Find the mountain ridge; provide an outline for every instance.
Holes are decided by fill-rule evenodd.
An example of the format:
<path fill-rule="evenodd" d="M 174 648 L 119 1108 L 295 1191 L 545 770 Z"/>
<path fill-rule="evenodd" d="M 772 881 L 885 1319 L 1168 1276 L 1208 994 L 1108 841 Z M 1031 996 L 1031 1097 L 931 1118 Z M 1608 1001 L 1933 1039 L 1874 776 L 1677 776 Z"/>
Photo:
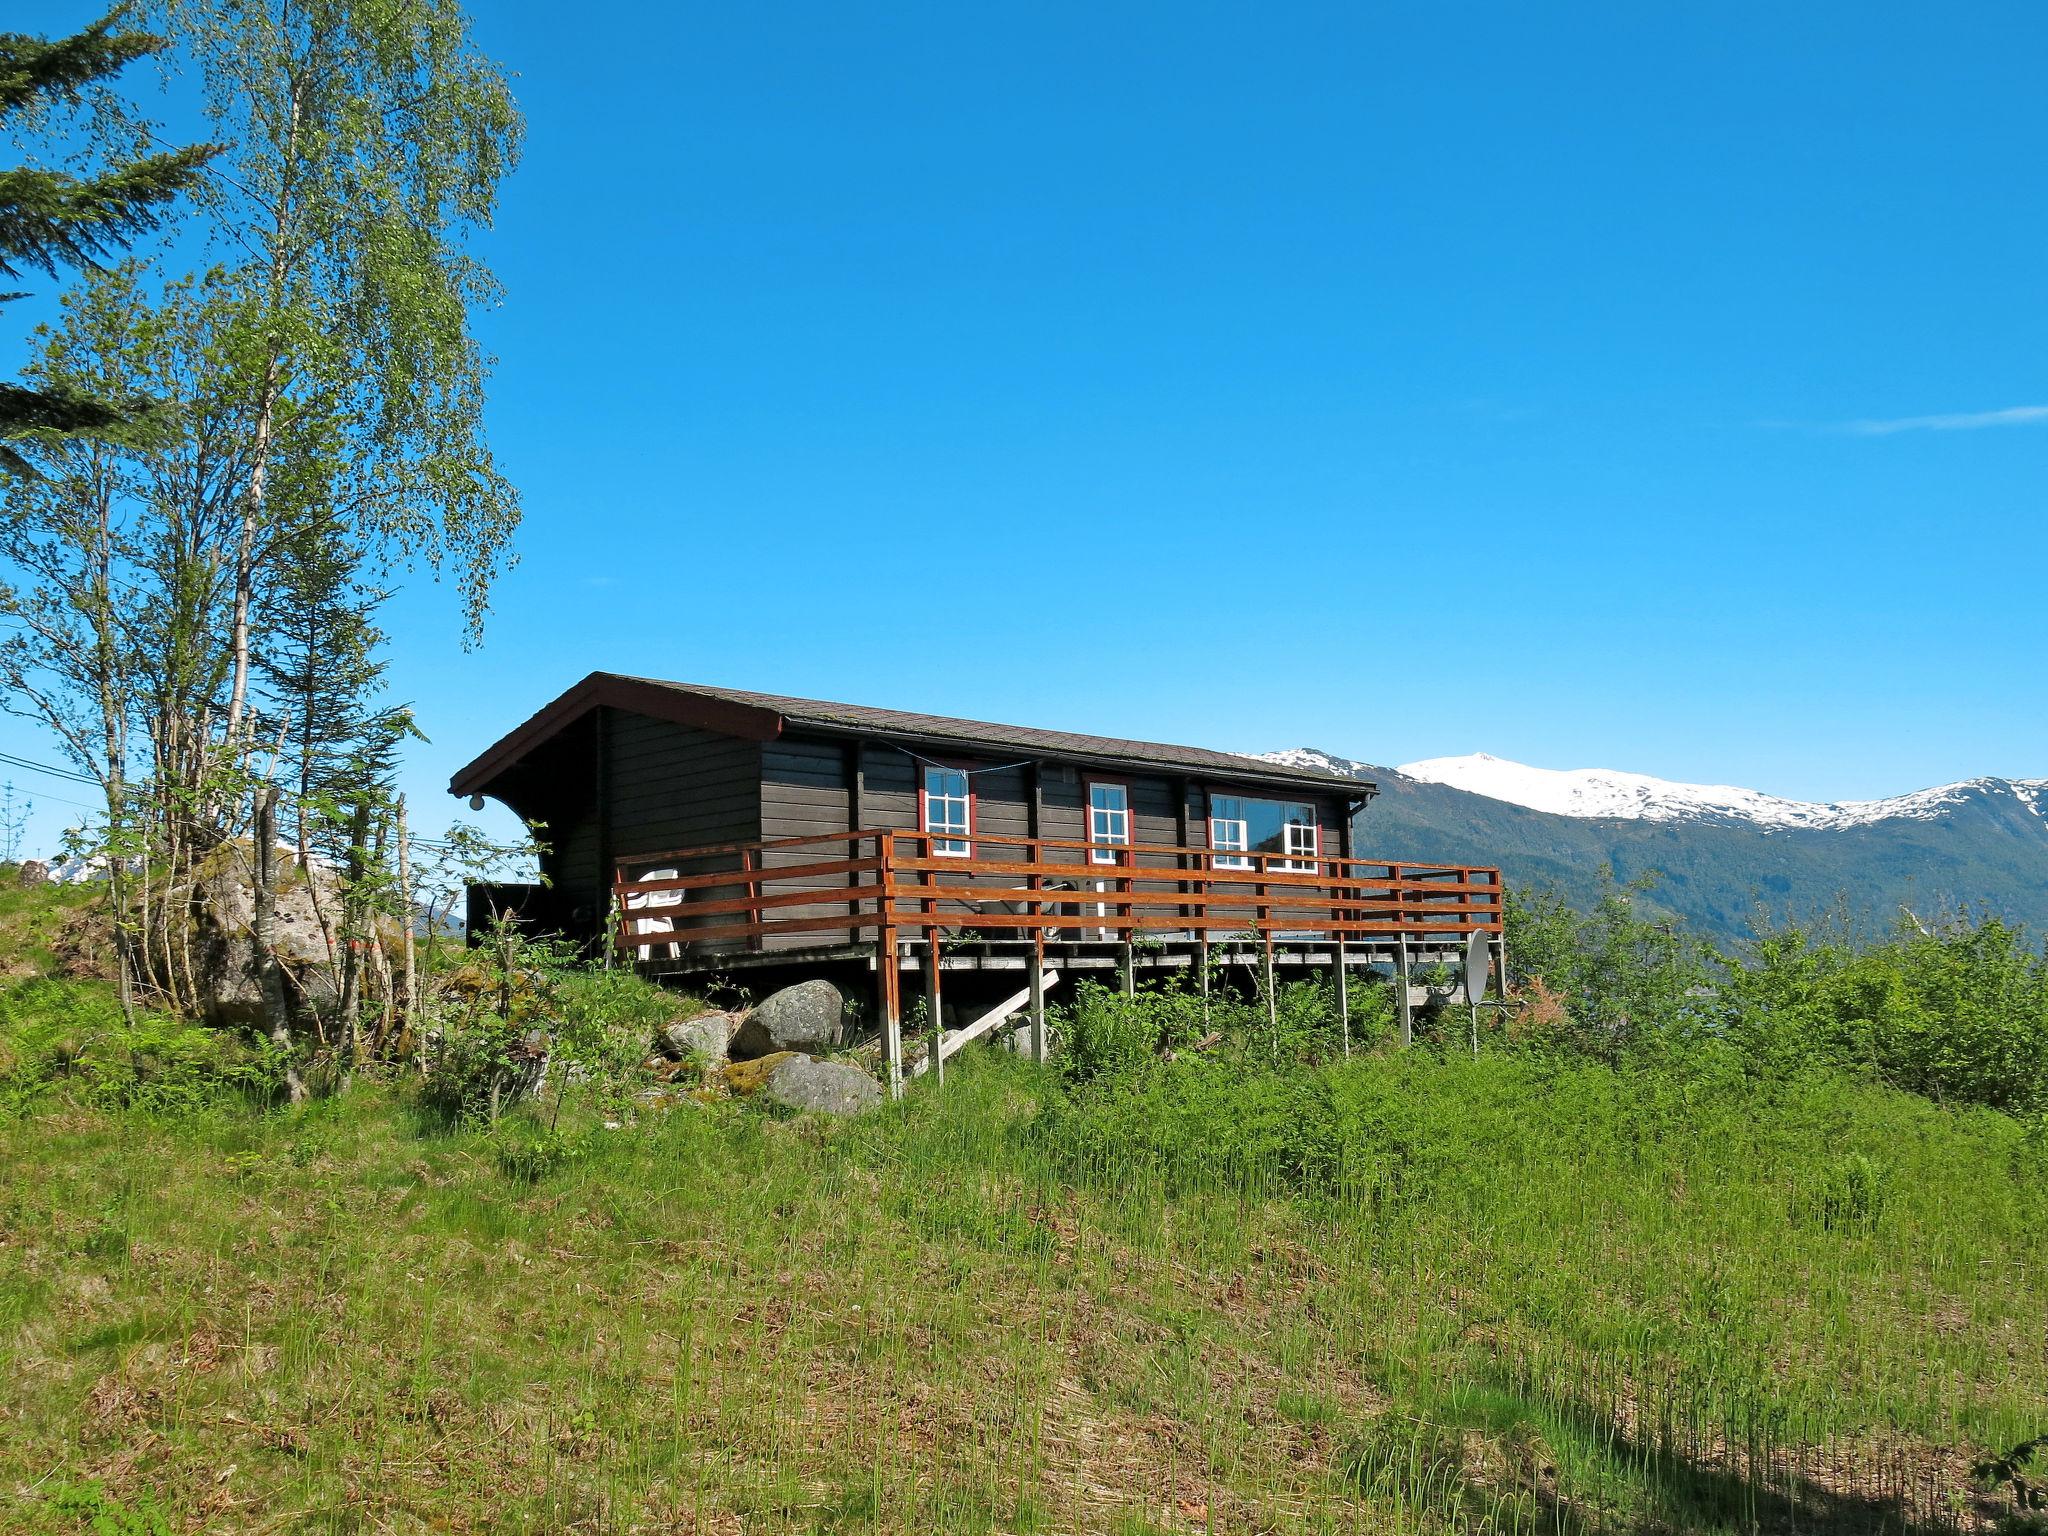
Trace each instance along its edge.
<path fill-rule="evenodd" d="M 1389 857 L 1498 865 L 1516 885 L 1552 888 L 1583 906 L 1617 885 L 1650 880 L 1639 902 L 1722 940 L 1741 938 L 1761 926 L 1830 916 L 1854 931 L 1875 934 L 1907 920 L 1967 905 L 2039 932 L 2048 931 L 2048 780 L 1979 778 L 1881 800 L 1818 806 L 1724 786 L 1693 786 L 1610 770 L 1526 771 L 1533 779 L 1486 765 L 1526 768 L 1494 757 L 1464 778 L 1550 801 L 1595 775 L 1597 795 L 1580 795 L 1569 813 L 1311 748 L 1296 748 L 1263 757 L 1375 781 L 1381 790 L 1355 822 L 1355 847 Z M 1425 760 L 1406 767 L 1443 773 L 1441 765 L 1471 763 L 1474 758 Z"/>

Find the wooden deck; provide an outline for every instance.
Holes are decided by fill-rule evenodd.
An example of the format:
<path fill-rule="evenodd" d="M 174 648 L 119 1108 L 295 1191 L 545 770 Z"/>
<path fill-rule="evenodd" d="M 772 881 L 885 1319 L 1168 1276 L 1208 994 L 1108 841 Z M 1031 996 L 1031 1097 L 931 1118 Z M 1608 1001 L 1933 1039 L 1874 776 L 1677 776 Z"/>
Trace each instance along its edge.
<path fill-rule="evenodd" d="M 1286 941 L 1382 943 L 1408 937 L 1456 941 L 1475 931 L 1500 933 L 1503 893 L 1499 871 L 1318 855 L 1286 855 L 1145 844 L 1114 847 L 1060 839 L 975 836 L 965 854 L 944 852 L 949 840 L 918 832 L 884 829 L 641 854 L 618 860 L 615 887 L 618 949 L 637 960 L 693 959 L 720 964 L 740 955 L 847 945 L 881 945 L 931 936 L 1118 945 L 1153 940 L 1268 943 Z"/>
<path fill-rule="evenodd" d="M 1409 962 L 1451 958 L 1479 934 L 1498 945 L 1505 895 L 1498 869 L 1148 844 L 1108 846 L 1075 840 L 976 835 L 966 844 L 920 832 L 877 829 L 638 854 L 616 862 L 613 940 L 622 954 L 651 974 L 690 975 L 767 965 L 864 961 L 872 968 L 893 1088 L 901 1070 L 902 970 L 923 967 L 930 1018 L 938 1020 L 941 970 L 1017 970 L 1029 976 L 1035 1042 L 1044 1045 L 1039 978 L 1049 970 L 1121 969 L 1127 987 L 1137 969 L 1198 966 L 1204 978 L 1215 961 L 1262 967 L 1269 981 L 1280 965 L 1332 968 L 1342 982 L 1350 967 L 1387 962 L 1405 1000 Z"/>

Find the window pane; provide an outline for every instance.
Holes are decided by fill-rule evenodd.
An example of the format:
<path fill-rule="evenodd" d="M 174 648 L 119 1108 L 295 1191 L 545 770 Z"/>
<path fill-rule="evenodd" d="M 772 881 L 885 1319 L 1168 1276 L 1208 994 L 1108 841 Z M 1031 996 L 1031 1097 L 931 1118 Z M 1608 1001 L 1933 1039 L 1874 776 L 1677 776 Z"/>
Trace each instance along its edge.
<path fill-rule="evenodd" d="M 1211 796 L 1211 843 L 1215 849 L 1273 855 L 1277 864 L 1309 869 L 1303 860 L 1318 853 L 1318 820 L 1315 805 L 1237 796 Z M 1250 861 L 1232 861 L 1240 867 Z"/>
<path fill-rule="evenodd" d="M 969 778 L 964 771 L 932 766 L 926 768 L 924 778 L 924 831 L 949 835 L 943 838 L 934 837 L 931 852 L 951 856 L 964 856 L 971 852 L 966 837 L 970 830 Z"/>
<path fill-rule="evenodd" d="M 1282 806 L 1277 802 L 1265 800 L 1247 799 L 1244 803 L 1249 845 L 1253 852 L 1278 854 L 1285 851 L 1283 832 L 1284 819 Z"/>

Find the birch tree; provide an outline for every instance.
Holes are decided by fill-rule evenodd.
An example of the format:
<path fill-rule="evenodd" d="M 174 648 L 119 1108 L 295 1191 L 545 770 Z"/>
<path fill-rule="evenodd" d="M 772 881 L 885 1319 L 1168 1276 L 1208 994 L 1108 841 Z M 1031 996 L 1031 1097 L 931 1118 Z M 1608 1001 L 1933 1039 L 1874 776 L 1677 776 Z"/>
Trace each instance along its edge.
<path fill-rule="evenodd" d="M 492 578 L 505 562 L 519 507 L 485 440 L 482 411 L 488 365 L 469 320 L 497 291 L 464 242 L 492 217 L 498 185 L 515 160 L 521 127 L 500 70 L 475 50 L 457 0 L 139 0 L 199 83 L 218 149 L 200 203 L 211 266 L 168 282 L 136 263 L 88 276 L 36 365 L 48 390 L 166 402 L 147 441 L 27 440 L 7 526 L 0 617 L 15 621 L 0 660 L 9 705 L 41 718 L 107 786 L 107 841 L 116 869 L 117 907 L 139 933 L 148 984 L 174 1005 L 200 1003 L 177 913 L 202 858 L 225 841 L 251 832 L 259 868 L 273 856 L 251 813 L 300 830 L 325 825 L 360 891 L 381 889 L 391 755 L 411 717 L 373 702 L 382 681 L 372 609 L 400 570 L 423 569 L 457 588 L 465 642 L 479 638 Z M 341 926 L 360 927 L 369 908 L 353 901 Z"/>
<path fill-rule="evenodd" d="M 495 466 L 481 416 L 487 363 L 469 328 L 470 310 L 497 297 L 490 273 L 462 247 L 463 234 L 490 221 L 500 181 L 516 160 L 521 125 L 501 71 L 474 48 L 462 8 L 452 0 L 154 0 L 149 13 L 174 37 L 202 80 L 212 130 L 225 146 L 207 208 L 223 250 L 234 253 L 247 307 L 241 352 L 250 406 L 250 446 L 230 575 L 229 684 L 221 733 L 230 753 L 247 751 L 252 667 L 251 626 L 275 517 L 271 494 L 278 413 L 291 398 L 316 407 L 340 427 L 331 498 L 374 561 L 421 562 L 459 587 L 467 638 L 479 636 L 490 586 L 518 520 L 517 496 Z"/>

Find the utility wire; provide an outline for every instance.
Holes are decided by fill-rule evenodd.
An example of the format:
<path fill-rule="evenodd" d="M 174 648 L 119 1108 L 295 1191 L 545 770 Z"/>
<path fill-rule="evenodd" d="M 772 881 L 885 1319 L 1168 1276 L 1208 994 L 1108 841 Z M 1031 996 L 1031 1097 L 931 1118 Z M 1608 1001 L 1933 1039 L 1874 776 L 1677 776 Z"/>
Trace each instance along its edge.
<path fill-rule="evenodd" d="M 39 763 L 0 751 L 0 763 L 76 782 L 97 786 L 100 782 L 92 776 L 73 770 Z"/>

